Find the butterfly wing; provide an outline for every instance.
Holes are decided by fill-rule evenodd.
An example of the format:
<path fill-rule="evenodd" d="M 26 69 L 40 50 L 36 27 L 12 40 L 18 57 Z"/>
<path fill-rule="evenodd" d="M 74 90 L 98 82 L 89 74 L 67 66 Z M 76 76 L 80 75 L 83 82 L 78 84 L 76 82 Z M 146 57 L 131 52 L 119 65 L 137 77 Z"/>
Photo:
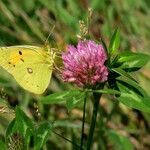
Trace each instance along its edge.
<path fill-rule="evenodd" d="M 28 46 L 24 45 L 26 46 L 21 46 L 1 47 L 0 50 L 0 66 L 1 66 L 10 73 L 23 88 L 33 93 L 37 94 L 41 94 L 44 92 L 48 85 L 51 77 L 52 72 L 53 60 L 52 56 L 47 53 L 43 48 L 34 46 Z"/>

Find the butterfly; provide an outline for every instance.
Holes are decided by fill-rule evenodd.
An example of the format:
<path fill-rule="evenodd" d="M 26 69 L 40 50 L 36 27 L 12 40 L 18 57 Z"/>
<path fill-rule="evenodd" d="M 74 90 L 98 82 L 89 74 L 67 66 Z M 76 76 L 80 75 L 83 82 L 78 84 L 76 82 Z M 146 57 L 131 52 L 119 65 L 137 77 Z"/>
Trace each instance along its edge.
<path fill-rule="evenodd" d="M 47 88 L 52 75 L 53 65 L 54 65 L 55 53 L 48 47 L 41 47 L 35 46 L 23 45 L 21 46 L 14 46 L 4 47 L 0 47 L 0 66 L 10 73 L 15 79 L 19 84 L 22 87 L 26 90 L 30 91 L 32 93 L 38 94 L 42 94 L 46 89 Z"/>

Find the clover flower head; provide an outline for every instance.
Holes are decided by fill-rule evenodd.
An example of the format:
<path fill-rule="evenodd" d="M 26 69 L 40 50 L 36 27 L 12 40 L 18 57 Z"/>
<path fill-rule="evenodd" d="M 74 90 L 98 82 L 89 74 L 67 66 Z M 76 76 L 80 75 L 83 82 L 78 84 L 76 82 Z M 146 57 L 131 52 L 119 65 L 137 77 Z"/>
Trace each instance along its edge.
<path fill-rule="evenodd" d="M 74 83 L 80 87 L 91 86 L 95 85 L 97 83 L 101 83 L 107 80 L 108 74 L 108 70 L 106 66 L 104 64 L 107 58 L 106 53 L 101 44 L 97 44 L 93 41 L 89 40 L 85 41 L 80 41 L 77 46 L 77 47 L 70 45 L 67 46 L 67 51 L 62 54 L 63 63 L 64 65 L 64 69 L 62 73 L 62 77 L 65 82 L 70 82 Z"/>

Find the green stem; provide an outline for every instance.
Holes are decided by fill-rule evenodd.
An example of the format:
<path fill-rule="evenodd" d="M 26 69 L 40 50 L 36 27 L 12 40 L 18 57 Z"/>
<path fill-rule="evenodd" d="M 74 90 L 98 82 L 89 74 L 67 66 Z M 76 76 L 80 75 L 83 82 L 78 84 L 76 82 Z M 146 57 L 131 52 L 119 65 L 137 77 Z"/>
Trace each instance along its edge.
<path fill-rule="evenodd" d="M 75 143 L 72 141 L 66 138 L 60 134 L 56 132 L 53 130 L 52 131 L 52 132 L 60 137 L 65 140 L 69 142 L 77 148 L 80 149 L 80 146 Z M 83 149 L 82 148 L 82 150 L 83 150 Z"/>
<path fill-rule="evenodd" d="M 95 93 L 92 95 L 94 95 L 93 110 L 92 119 L 90 127 L 89 136 L 88 134 L 87 148 L 86 150 L 90 150 L 91 148 L 91 147 L 93 140 L 94 131 L 96 123 L 97 114 L 99 106 L 99 102 L 102 94 Z"/>
<path fill-rule="evenodd" d="M 80 150 L 82 150 L 84 137 L 84 130 L 85 118 L 86 104 L 87 94 L 85 94 L 84 103 L 83 109 L 83 113 L 82 126 L 82 130 L 81 137 Z"/>
<path fill-rule="evenodd" d="M 105 124 L 103 120 L 104 119 L 100 119 L 98 122 L 99 129 L 98 134 L 101 136 L 99 138 L 98 149 L 103 150 L 107 150 L 106 142 L 105 137 L 105 127 L 106 129 Z M 103 110 L 101 109 L 99 109 L 99 112 L 100 118 L 103 118 Z"/>

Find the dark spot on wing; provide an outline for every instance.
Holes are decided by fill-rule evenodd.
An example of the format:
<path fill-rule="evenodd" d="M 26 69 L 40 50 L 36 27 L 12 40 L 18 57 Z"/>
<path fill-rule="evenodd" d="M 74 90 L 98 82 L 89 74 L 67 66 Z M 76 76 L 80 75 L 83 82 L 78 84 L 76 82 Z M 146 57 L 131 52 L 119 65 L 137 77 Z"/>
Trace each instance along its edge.
<path fill-rule="evenodd" d="M 22 55 L 22 53 L 23 52 L 19 51 L 19 54 Z"/>
<path fill-rule="evenodd" d="M 12 66 L 15 67 L 15 65 Z"/>
<path fill-rule="evenodd" d="M 33 72 L 32 68 L 27 68 L 27 72 L 30 74 L 34 73 Z"/>
<path fill-rule="evenodd" d="M 21 61 L 24 62 L 24 59 L 20 58 Z"/>
<path fill-rule="evenodd" d="M 11 62 L 8 62 L 8 64 L 11 64 Z"/>
<path fill-rule="evenodd" d="M 38 84 L 37 87 L 39 87 Z"/>

